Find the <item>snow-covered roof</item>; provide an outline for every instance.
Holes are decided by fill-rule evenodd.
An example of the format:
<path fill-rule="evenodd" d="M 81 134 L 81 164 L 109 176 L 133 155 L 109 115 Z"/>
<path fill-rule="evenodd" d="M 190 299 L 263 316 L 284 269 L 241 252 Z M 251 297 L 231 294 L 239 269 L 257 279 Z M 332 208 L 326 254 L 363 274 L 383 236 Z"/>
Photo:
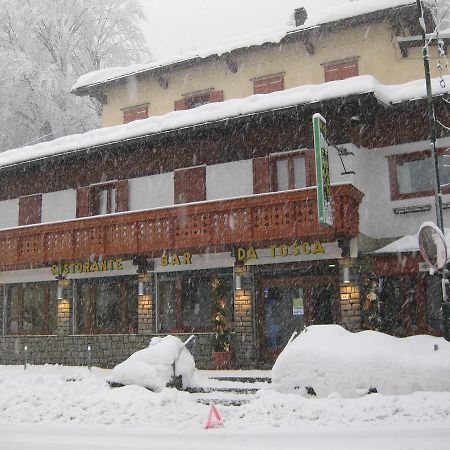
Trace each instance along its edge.
<path fill-rule="evenodd" d="M 125 67 L 118 67 L 103 69 L 82 75 L 72 87 L 74 93 L 84 94 L 86 88 L 142 73 L 158 70 L 189 61 L 215 56 L 219 57 L 235 50 L 258 46 L 268 43 L 278 44 L 286 36 L 300 33 L 325 24 L 397 7 L 415 4 L 414 0 L 367 0 L 363 1 L 356 1 L 313 12 L 309 15 L 303 26 L 295 27 L 286 26 L 280 29 L 257 33 L 243 40 L 229 42 L 221 47 L 209 48 L 151 62 L 147 64 L 138 64 Z"/>
<path fill-rule="evenodd" d="M 388 105 L 425 98 L 426 92 L 424 79 L 398 85 L 383 85 L 370 75 L 365 75 L 352 78 L 314 85 L 307 85 L 268 94 L 253 95 L 245 98 L 227 100 L 223 102 L 207 104 L 194 109 L 171 112 L 162 116 L 156 116 L 113 127 L 97 129 L 81 134 L 66 136 L 52 141 L 19 148 L 0 153 L 0 168 L 31 161 L 38 160 L 60 154 L 65 154 L 91 148 L 197 126 L 204 124 L 248 116 L 254 114 L 335 99 L 356 95 L 367 94 L 372 94 L 381 102 Z M 450 75 L 446 79 L 446 87 L 442 88 L 438 79 L 432 79 L 432 87 L 434 95 L 440 95 L 450 92 Z"/>
<path fill-rule="evenodd" d="M 413 235 L 407 235 L 391 243 L 386 246 L 375 251 L 375 253 L 380 254 L 398 253 L 419 252 L 418 233 Z M 447 246 L 450 250 L 450 228 L 446 228 L 444 234 Z"/>

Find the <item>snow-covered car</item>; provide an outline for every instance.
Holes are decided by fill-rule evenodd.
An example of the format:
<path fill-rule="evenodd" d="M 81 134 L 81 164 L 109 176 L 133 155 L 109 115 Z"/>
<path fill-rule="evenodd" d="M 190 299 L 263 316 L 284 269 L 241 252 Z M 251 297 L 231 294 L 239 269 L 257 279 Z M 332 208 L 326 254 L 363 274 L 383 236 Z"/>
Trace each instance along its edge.
<path fill-rule="evenodd" d="M 416 391 L 450 391 L 450 343 L 441 338 L 427 335 L 422 335 L 400 338 L 374 331 L 366 331 L 352 333 L 337 325 L 318 325 L 308 327 L 281 352 L 272 369 L 272 381 L 275 389 L 285 392 L 297 391 L 325 397 L 336 393 L 343 397 L 355 397 L 372 392 L 391 395 L 398 394 L 406 394 Z"/>

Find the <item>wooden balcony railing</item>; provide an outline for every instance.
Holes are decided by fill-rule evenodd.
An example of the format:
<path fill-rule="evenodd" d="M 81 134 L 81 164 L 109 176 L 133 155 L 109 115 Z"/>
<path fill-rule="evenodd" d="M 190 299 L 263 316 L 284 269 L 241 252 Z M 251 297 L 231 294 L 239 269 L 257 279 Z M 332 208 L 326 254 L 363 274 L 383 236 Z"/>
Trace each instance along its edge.
<path fill-rule="evenodd" d="M 181 205 L 165 208 L 78 219 L 64 222 L 21 227 L 0 231 L 0 270 L 46 265 L 57 262 L 82 260 L 95 255 L 129 257 L 140 254 L 158 256 L 165 250 L 190 250 L 194 252 L 207 248 L 211 251 L 233 245 L 258 244 L 279 240 L 319 238 L 325 241 L 334 240 L 338 235 L 354 236 L 358 235 L 359 221 L 358 208 L 363 195 L 351 185 L 340 185 L 332 188 L 335 205 L 334 228 L 318 225 L 316 192 L 314 188 L 296 191 L 264 194 L 235 199 Z"/>

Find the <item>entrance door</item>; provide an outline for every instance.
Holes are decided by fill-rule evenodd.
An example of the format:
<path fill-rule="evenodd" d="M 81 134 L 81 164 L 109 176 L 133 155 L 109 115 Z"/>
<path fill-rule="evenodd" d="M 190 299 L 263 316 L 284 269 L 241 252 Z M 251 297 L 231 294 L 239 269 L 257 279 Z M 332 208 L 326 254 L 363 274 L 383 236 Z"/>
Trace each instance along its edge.
<path fill-rule="evenodd" d="M 336 323 L 338 321 L 339 305 L 338 279 L 334 277 L 276 277 L 262 279 L 260 283 L 259 296 L 259 313 L 260 355 L 262 360 L 273 362 L 281 351 L 286 345 L 294 331 L 301 332 L 307 325 Z"/>

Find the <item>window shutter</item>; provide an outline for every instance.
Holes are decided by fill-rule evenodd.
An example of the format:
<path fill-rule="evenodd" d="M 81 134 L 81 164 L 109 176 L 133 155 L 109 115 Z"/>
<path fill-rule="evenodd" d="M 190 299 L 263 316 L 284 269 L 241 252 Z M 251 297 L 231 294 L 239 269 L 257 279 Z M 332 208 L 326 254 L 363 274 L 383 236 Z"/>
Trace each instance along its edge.
<path fill-rule="evenodd" d="M 19 225 L 27 225 L 39 223 L 41 222 L 42 198 L 42 194 L 32 195 L 19 198 Z"/>
<path fill-rule="evenodd" d="M 128 180 L 121 180 L 116 183 L 116 210 L 117 212 L 121 212 L 128 211 Z"/>
<path fill-rule="evenodd" d="M 280 91 L 284 90 L 284 76 L 275 76 L 257 80 L 254 81 L 254 94 L 265 94 L 273 92 Z"/>
<path fill-rule="evenodd" d="M 186 203 L 205 200 L 206 198 L 206 166 L 199 166 L 191 168 L 176 170 L 174 173 L 174 200 L 175 204 Z"/>
<path fill-rule="evenodd" d="M 341 62 L 335 63 L 331 63 L 324 66 L 325 76 L 325 82 L 341 80 L 359 75 L 358 62 L 356 59 L 351 61 Z"/>
<path fill-rule="evenodd" d="M 210 93 L 210 101 L 211 103 L 216 102 L 223 102 L 224 98 L 224 96 L 223 91 L 214 91 Z"/>
<path fill-rule="evenodd" d="M 123 110 L 123 122 L 124 124 L 137 120 L 148 118 L 148 105 L 143 105 L 141 106 L 133 107 Z"/>
<path fill-rule="evenodd" d="M 85 217 L 89 216 L 89 187 L 81 187 L 77 189 L 77 203 L 76 216 L 79 217 Z"/>
<path fill-rule="evenodd" d="M 186 100 L 184 99 L 179 99 L 181 100 L 176 100 L 174 103 L 174 111 L 183 110 L 187 109 Z"/>
<path fill-rule="evenodd" d="M 271 191 L 271 183 L 270 162 L 269 157 L 262 157 L 260 158 L 253 159 L 253 188 L 254 194 L 269 192 Z"/>

